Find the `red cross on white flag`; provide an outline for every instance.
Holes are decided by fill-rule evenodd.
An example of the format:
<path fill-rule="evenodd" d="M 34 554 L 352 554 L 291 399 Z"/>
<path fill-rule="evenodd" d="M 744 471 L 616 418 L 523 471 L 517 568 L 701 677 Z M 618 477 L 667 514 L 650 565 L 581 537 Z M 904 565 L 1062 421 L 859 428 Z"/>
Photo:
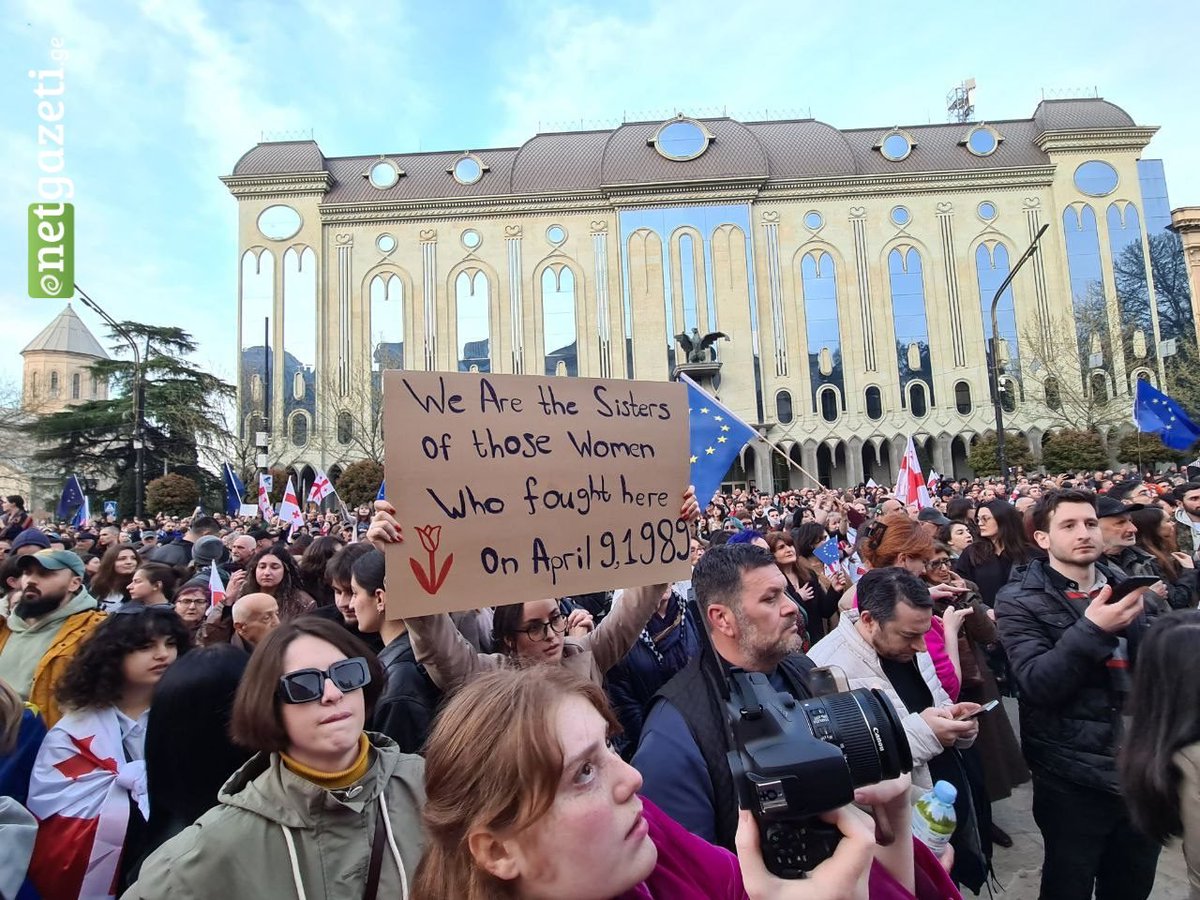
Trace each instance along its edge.
<path fill-rule="evenodd" d="M 915 503 L 919 509 L 932 506 L 929 492 L 922 474 L 912 437 L 910 436 L 900 465 L 896 487 L 894 493 L 896 498 L 906 505 Z"/>
<path fill-rule="evenodd" d="M 299 527 L 304 525 L 304 518 L 298 502 L 292 479 L 289 477 L 280 508 L 279 515 L 281 521 L 293 527 Z"/>
<path fill-rule="evenodd" d="M 308 503 L 320 504 L 325 498 L 335 492 L 333 487 L 327 476 L 321 470 L 317 470 L 315 478 L 307 498 Z"/>

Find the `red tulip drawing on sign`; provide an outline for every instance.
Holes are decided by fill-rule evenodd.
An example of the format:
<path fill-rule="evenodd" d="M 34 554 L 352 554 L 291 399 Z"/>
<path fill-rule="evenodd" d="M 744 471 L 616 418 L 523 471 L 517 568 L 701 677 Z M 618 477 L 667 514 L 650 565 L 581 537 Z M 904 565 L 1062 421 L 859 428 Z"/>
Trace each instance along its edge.
<path fill-rule="evenodd" d="M 445 582 L 453 561 L 453 553 L 448 554 L 439 571 L 436 561 L 436 553 L 439 547 L 441 526 L 426 525 L 428 526 L 415 528 L 423 548 L 428 552 L 429 563 L 427 572 L 413 557 L 408 560 L 418 582 L 429 595 L 436 595 Z"/>

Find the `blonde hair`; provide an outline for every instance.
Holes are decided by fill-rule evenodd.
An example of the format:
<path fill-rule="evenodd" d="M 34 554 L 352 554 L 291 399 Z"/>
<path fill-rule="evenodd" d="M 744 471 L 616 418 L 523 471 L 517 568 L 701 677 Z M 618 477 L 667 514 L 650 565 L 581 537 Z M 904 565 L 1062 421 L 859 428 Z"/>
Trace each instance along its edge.
<path fill-rule="evenodd" d="M 5 681 L 0 678 L 0 757 L 9 755 L 16 746 L 25 706 L 17 692 Z"/>
<path fill-rule="evenodd" d="M 577 696 L 589 702 L 606 720 L 610 735 L 620 728 L 601 689 L 590 681 L 558 665 L 540 665 L 532 668 L 499 670 L 479 677 L 457 692 L 439 716 L 426 745 L 425 782 L 427 797 L 422 816 L 428 842 L 414 879 L 413 896 L 422 900 L 475 900 L 513 896 L 515 883 L 497 878 L 477 865 L 467 844 L 470 834 L 483 829 L 509 838 L 532 826 L 551 809 L 560 783 L 564 759 L 554 723 L 555 710 L 566 697 Z"/>

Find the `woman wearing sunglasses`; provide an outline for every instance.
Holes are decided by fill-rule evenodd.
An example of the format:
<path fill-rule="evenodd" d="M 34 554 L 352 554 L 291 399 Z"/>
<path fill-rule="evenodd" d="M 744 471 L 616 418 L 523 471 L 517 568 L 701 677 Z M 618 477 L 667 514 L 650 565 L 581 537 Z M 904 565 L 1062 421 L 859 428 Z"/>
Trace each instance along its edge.
<path fill-rule="evenodd" d="M 257 646 L 236 694 L 231 723 L 232 737 L 256 754 L 224 784 L 215 807 L 149 857 L 126 898 L 294 898 L 312 900 L 327 898 L 406 898 L 423 843 L 419 809 L 424 800 L 422 759 L 402 753 L 391 739 L 362 731 L 385 682 L 381 667 L 365 645 L 335 623 L 315 617 L 300 617 L 275 629 Z"/>
<path fill-rule="evenodd" d="M 570 631 L 574 619 L 563 615 L 556 599 L 544 599 L 495 607 L 492 642 L 499 653 L 479 653 L 460 635 L 447 613 L 405 619 L 417 660 L 447 697 L 477 674 L 511 665 L 560 664 L 602 686 L 606 672 L 627 654 L 656 610 L 668 585 L 662 584 L 621 591 L 614 596 L 612 610 L 597 627 L 581 635 Z M 374 504 L 377 511 L 366 537 L 382 551 L 388 544 L 403 540 L 395 508 L 382 499 Z M 693 488 L 689 487 L 684 495 L 679 517 L 692 522 L 700 516 Z"/>
<path fill-rule="evenodd" d="M 42 897 L 105 898 L 121 891 L 142 847 L 149 810 L 144 750 L 149 709 L 156 685 L 178 656 L 190 649 L 190 635 L 170 606 L 145 607 L 130 603 L 114 611 L 85 639 L 56 688 L 60 705 L 71 710 L 49 732 L 38 752 L 30 782 L 27 808 L 40 820 L 39 831 L 29 871 L 29 879 Z"/>

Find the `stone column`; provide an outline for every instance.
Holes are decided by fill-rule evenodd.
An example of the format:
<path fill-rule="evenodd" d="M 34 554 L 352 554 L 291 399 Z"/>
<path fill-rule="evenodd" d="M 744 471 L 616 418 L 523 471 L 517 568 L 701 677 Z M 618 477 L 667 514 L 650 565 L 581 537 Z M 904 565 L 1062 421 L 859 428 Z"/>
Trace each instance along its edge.
<path fill-rule="evenodd" d="M 815 442 L 807 441 L 801 445 L 801 464 L 814 478 L 818 475 L 817 450 L 817 446 Z M 813 479 L 805 476 L 803 480 L 802 487 L 820 487 L 819 483 L 813 481 Z"/>
<path fill-rule="evenodd" d="M 1194 325 L 1200 330 L 1200 207 L 1183 207 L 1172 210 L 1172 230 L 1176 231 L 1181 237 L 1191 295 Z"/>

